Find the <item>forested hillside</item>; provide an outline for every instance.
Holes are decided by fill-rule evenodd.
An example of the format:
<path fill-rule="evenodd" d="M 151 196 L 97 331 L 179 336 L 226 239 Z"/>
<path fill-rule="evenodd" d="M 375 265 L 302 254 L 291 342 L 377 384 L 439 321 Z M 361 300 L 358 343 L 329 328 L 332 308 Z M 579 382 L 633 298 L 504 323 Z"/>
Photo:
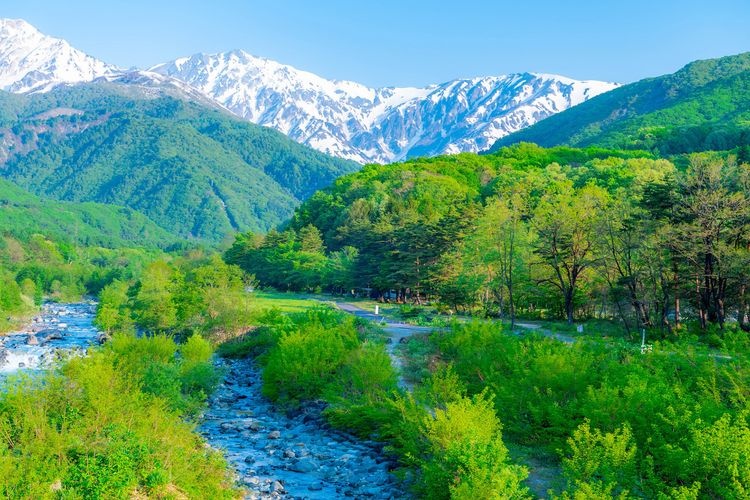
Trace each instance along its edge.
<path fill-rule="evenodd" d="M 331 158 L 295 143 L 277 132 L 247 123 L 218 110 L 184 100 L 158 88 L 130 86 L 100 82 L 95 84 L 61 87 L 50 93 L 25 97 L 3 95 L 3 146 L 0 157 L 5 159 L 0 169 L 3 176 L 36 193 L 62 200 L 98 202 L 126 206 L 143 213 L 163 228 L 181 237 L 219 240 L 232 231 L 245 230 L 265 231 L 286 219 L 299 202 L 340 175 L 358 168 L 356 164 Z"/>
<path fill-rule="evenodd" d="M 750 212 L 746 180 L 749 165 L 738 163 L 734 155 L 701 154 L 679 159 L 678 165 L 643 153 L 595 149 L 541 148 L 523 143 L 488 156 L 463 155 L 417 160 L 386 166 L 372 166 L 338 180 L 333 187 L 317 193 L 297 210 L 288 230 L 261 236 L 242 234 L 227 254 L 228 261 L 240 264 L 262 282 L 284 289 L 346 291 L 357 289 L 376 296 L 418 302 L 426 298 L 435 299 L 454 310 L 482 310 L 492 315 L 577 319 L 592 317 L 618 317 L 630 330 L 641 327 L 677 328 L 684 315 L 721 327 L 731 316 L 749 329 L 745 291 L 747 253 L 744 232 Z"/>
<path fill-rule="evenodd" d="M 725 150 L 750 144 L 750 108 L 747 104 L 747 97 L 750 92 L 750 52 L 738 55 L 693 62 L 673 74 L 642 80 L 613 90 L 547 119 L 533 126 L 499 140 L 491 150 L 519 142 L 533 142 L 543 146 L 563 145 L 585 147 L 594 145 L 605 147 L 652 150 L 664 154 L 677 154 L 711 150 Z M 743 149 L 744 161 L 750 161 L 750 151 L 747 147 Z"/>
<path fill-rule="evenodd" d="M 174 234 L 158 226 L 142 214 L 128 208 L 95 203 L 62 202 L 38 197 L 5 180 L 0 178 L 0 224 L 3 234 L 26 239 L 35 234 L 43 234 L 56 240 L 87 246 L 94 246 L 114 248 L 132 246 L 140 246 L 165 248 L 181 241 Z"/>

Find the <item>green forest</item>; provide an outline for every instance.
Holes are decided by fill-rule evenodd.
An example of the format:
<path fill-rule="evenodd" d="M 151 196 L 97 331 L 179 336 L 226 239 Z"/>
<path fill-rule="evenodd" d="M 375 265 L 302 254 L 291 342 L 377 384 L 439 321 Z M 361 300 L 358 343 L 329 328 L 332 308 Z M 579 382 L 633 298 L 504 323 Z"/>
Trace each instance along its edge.
<path fill-rule="evenodd" d="M 0 97 L 0 134 L 5 144 L 0 151 L 0 175 L 37 194 L 58 200 L 103 203 L 126 206 L 143 214 L 175 238 L 185 238 L 216 242 L 237 231 L 265 231 L 285 221 L 299 202 L 340 175 L 354 171 L 358 167 L 355 163 L 333 158 L 298 144 L 278 132 L 243 121 L 223 111 L 162 91 L 156 96 L 125 85 L 98 83 L 93 85 L 62 87 L 48 93 L 21 98 L 3 93 Z"/>
<path fill-rule="evenodd" d="M 238 403 L 221 390 L 256 385 L 264 401 L 285 418 L 321 423 L 317 430 L 373 446 L 382 456 L 367 467 L 382 467 L 406 498 L 447 499 L 747 498 L 750 493 L 750 162 L 743 103 L 750 59 L 744 55 L 690 64 L 676 74 L 626 85 L 510 137 L 486 154 L 467 153 L 361 167 L 312 152 L 279 135 L 165 94 L 149 100 L 115 85 L 70 86 L 46 94 L 0 98 L 1 134 L 16 145 L 5 153 L 0 184 L 0 333 L 26 328 L 46 304 L 96 300 L 95 323 L 101 342 L 81 356 L 59 354 L 52 369 L 0 377 L 0 498 L 237 498 L 258 493 L 238 471 L 236 449 L 223 454 L 200 427 L 213 407 Z M 298 460 L 297 451 L 271 445 L 289 428 L 253 435 L 254 409 L 244 410 L 242 429 L 216 425 L 222 435 L 236 432 L 254 446 Z M 605 121 L 625 102 L 631 106 L 620 120 Z M 263 494 L 285 495 L 282 483 Z M 50 108 L 81 111 L 46 116 Z M 236 366 L 254 367 L 236 377 Z"/>
<path fill-rule="evenodd" d="M 595 149 L 542 148 L 524 143 L 487 156 L 467 155 L 415 160 L 388 166 L 371 166 L 338 181 L 303 204 L 285 229 L 262 236 L 243 233 L 226 253 L 227 262 L 238 264 L 264 284 L 287 290 L 362 293 L 397 302 L 438 302 L 448 313 L 470 312 L 489 317 L 564 320 L 570 323 L 592 319 L 616 320 L 631 337 L 644 329 L 661 338 L 677 338 L 683 334 L 699 332 L 715 343 L 726 328 L 750 329 L 745 291 L 748 272 L 748 164 L 738 162 L 736 153 L 703 153 L 666 160 L 632 152 Z"/>

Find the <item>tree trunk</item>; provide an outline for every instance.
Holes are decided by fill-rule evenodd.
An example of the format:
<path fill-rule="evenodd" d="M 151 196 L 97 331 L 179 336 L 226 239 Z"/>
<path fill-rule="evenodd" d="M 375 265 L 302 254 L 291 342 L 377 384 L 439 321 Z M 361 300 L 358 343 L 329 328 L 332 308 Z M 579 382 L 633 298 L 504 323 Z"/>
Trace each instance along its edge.
<path fill-rule="evenodd" d="M 565 310 L 568 324 L 573 324 L 574 316 L 574 291 L 571 287 L 565 291 L 564 297 L 565 303 Z"/>
<path fill-rule="evenodd" d="M 738 317 L 739 325 L 742 330 L 746 332 L 750 332 L 750 307 L 747 303 L 746 298 L 746 285 L 742 284 L 740 291 L 740 307 L 738 313 Z"/>

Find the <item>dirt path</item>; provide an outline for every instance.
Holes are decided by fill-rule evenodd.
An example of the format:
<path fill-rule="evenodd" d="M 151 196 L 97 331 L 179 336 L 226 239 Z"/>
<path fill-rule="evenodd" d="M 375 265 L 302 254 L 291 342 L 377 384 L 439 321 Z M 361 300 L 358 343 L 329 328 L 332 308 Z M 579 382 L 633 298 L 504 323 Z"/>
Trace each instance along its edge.
<path fill-rule="evenodd" d="M 535 323 L 515 322 L 515 327 L 534 331 L 534 332 L 546 337 L 554 339 L 567 344 L 571 344 L 575 342 L 575 338 L 571 336 L 554 332 L 550 330 L 544 328 L 540 325 Z M 516 333 L 519 333 L 518 330 L 515 330 Z"/>
<path fill-rule="evenodd" d="M 363 309 L 351 303 L 343 302 L 336 302 L 336 307 L 343 311 L 361 318 L 369 320 L 379 325 L 389 336 L 389 341 L 386 347 L 388 353 L 391 358 L 393 364 L 399 372 L 399 378 L 398 383 L 400 388 L 409 389 L 413 388 L 404 380 L 403 373 L 403 359 L 395 353 L 398 345 L 411 336 L 418 334 L 428 334 L 436 329 L 432 327 L 418 326 L 396 321 Z"/>

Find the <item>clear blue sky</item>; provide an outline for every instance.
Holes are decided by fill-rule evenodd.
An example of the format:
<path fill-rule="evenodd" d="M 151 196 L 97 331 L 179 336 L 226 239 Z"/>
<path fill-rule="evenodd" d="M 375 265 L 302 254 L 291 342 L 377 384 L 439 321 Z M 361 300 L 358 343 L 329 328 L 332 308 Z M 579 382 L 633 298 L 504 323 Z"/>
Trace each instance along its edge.
<path fill-rule="evenodd" d="M 143 67 L 197 52 L 217 52 L 238 48 L 331 78 L 355 80 L 372 86 L 429 84 L 456 78 L 528 71 L 560 74 L 576 78 L 628 82 L 673 71 L 692 60 L 750 51 L 750 0 L 495 0 L 431 1 L 417 0 L 209 0 L 0 0 L 0 17 L 24 18 L 45 33 L 66 39 L 79 49 L 117 65 Z"/>

